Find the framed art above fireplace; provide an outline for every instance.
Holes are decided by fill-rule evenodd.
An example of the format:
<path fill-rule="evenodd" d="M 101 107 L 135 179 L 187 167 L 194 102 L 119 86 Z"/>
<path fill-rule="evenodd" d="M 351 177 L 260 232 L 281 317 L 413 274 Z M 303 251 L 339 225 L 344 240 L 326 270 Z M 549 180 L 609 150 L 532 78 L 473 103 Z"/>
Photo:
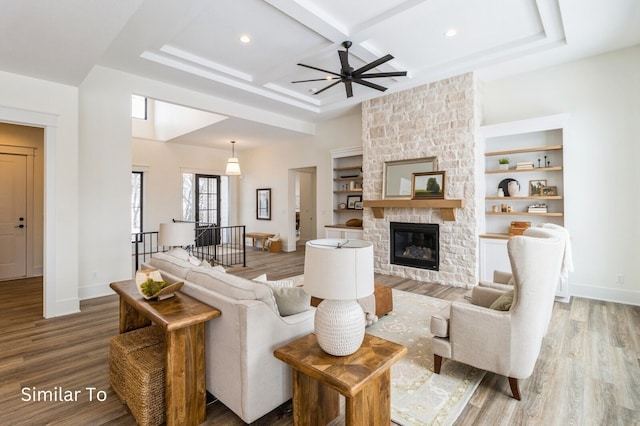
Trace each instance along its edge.
<path fill-rule="evenodd" d="M 393 161 L 388 161 L 384 163 L 383 176 L 383 199 L 412 199 L 412 174 L 417 173 L 432 172 L 437 170 L 437 161 L 436 157 L 427 157 L 423 158 Z"/>

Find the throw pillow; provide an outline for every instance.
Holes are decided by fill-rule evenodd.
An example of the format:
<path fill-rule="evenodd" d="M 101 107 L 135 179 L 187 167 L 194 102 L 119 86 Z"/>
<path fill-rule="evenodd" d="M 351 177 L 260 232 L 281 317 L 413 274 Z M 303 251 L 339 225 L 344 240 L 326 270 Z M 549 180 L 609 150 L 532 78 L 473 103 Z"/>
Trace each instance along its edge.
<path fill-rule="evenodd" d="M 165 253 L 169 255 L 185 261 L 189 261 L 190 256 L 188 252 L 181 248 L 177 247 L 172 249 Z"/>
<path fill-rule="evenodd" d="M 294 283 L 293 280 L 287 279 L 271 281 L 267 280 L 266 274 L 263 274 L 259 276 L 254 278 L 253 281 L 269 284 L 272 287 L 294 287 Z"/>
<path fill-rule="evenodd" d="M 265 273 L 253 279 L 253 281 L 264 284 L 270 287 L 275 298 L 279 313 L 282 317 L 296 314 L 310 309 L 311 303 L 311 296 L 304 291 L 302 287 L 294 287 L 294 280 L 288 280 L 268 281 Z"/>
<path fill-rule="evenodd" d="M 203 263 L 201 260 L 194 256 L 189 256 L 188 261 L 195 266 L 199 266 Z"/>
<path fill-rule="evenodd" d="M 510 310 L 513 302 L 514 294 L 514 290 L 509 290 L 496 299 L 490 306 L 490 309 L 502 311 L 506 311 Z"/>
<path fill-rule="evenodd" d="M 270 286 L 275 298 L 278 310 L 282 317 L 292 315 L 309 310 L 311 307 L 311 296 L 304 291 L 302 287 L 282 287 L 272 286 L 268 283 L 264 284 Z"/>

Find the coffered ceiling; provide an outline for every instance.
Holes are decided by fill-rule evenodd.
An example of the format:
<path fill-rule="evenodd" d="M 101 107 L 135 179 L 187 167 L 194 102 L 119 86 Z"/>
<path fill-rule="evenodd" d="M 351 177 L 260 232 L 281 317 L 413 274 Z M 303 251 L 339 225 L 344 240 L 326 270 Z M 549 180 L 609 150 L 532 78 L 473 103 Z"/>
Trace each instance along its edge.
<path fill-rule="evenodd" d="M 378 90 L 354 84 L 354 96 L 347 99 L 343 83 L 315 95 L 330 82 L 290 83 L 295 80 L 323 79 L 327 73 L 297 66 L 301 63 L 339 73 L 340 63 L 337 52 L 345 39 L 353 42 L 349 59 L 354 69 L 389 53 L 396 58 L 370 72 L 407 70 L 407 77 L 381 78 L 370 81 L 388 88 L 387 94 L 465 72 L 477 71 L 482 78 L 492 78 L 537 68 L 640 43 L 640 2 L 633 0 L 239 0 L 134 0 L 120 1 L 94 0 L 0 0 L 0 69 L 78 86 L 96 64 L 163 81 L 305 121 L 315 122 L 341 114 L 364 100 L 382 95 Z M 456 30 L 456 36 L 446 37 L 447 30 Z M 242 35 L 250 38 L 248 44 L 240 40 Z"/>

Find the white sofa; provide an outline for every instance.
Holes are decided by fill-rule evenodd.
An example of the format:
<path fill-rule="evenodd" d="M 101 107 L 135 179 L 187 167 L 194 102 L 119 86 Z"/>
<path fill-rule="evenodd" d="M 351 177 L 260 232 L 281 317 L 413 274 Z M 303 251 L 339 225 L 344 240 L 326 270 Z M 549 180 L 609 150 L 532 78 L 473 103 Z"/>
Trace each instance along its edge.
<path fill-rule="evenodd" d="M 273 350 L 290 341 L 313 331 L 314 309 L 310 307 L 307 299 L 306 310 L 287 316 L 281 316 L 271 286 L 226 273 L 219 267 L 214 268 L 194 265 L 187 260 L 159 252 L 142 267 L 159 269 L 166 281 L 184 281 L 183 292 L 220 310 L 221 316 L 208 322 L 206 326 L 206 389 L 247 423 L 251 423 L 290 399 L 292 395 L 292 375 L 290 367 L 273 357 Z"/>

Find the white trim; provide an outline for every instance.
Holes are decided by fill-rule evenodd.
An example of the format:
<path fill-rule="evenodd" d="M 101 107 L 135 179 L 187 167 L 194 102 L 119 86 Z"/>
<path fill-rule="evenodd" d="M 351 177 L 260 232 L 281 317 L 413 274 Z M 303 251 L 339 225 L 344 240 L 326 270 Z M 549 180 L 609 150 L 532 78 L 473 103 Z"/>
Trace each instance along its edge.
<path fill-rule="evenodd" d="M 65 300 L 56 302 L 55 311 L 56 309 L 56 316 L 60 316 L 72 314 L 80 312 L 79 305 L 79 299 L 75 298 Z"/>
<path fill-rule="evenodd" d="M 569 113 L 560 114 L 538 117 L 516 121 L 507 122 L 488 125 L 480 126 L 479 133 L 481 137 L 486 138 L 534 132 L 538 132 L 557 129 L 565 129 L 569 118 Z"/>
<path fill-rule="evenodd" d="M 79 295 L 78 299 L 81 300 L 91 299 L 99 297 L 114 295 L 114 291 L 110 288 L 108 284 L 95 284 L 95 285 L 79 287 L 78 291 Z"/>
<path fill-rule="evenodd" d="M 577 284 L 572 282 L 570 288 L 571 296 L 617 303 L 640 306 L 640 292 L 631 290 L 611 288 L 612 287 L 599 287 L 583 284 Z"/>
<path fill-rule="evenodd" d="M 0 121 L 20 125 L 26 125 L 44 128 L 44 212 L 43 245 L 44 256 L 43 263 L 43 314 L 45 318 L 49 318 L 79 311 L 79 302 L 77 298 L 59 302 L 56 299 L 57 288 L 56 251 L 56 164 L 57 124 L 57 116 L 52 114 L 0 106 Z"/>

